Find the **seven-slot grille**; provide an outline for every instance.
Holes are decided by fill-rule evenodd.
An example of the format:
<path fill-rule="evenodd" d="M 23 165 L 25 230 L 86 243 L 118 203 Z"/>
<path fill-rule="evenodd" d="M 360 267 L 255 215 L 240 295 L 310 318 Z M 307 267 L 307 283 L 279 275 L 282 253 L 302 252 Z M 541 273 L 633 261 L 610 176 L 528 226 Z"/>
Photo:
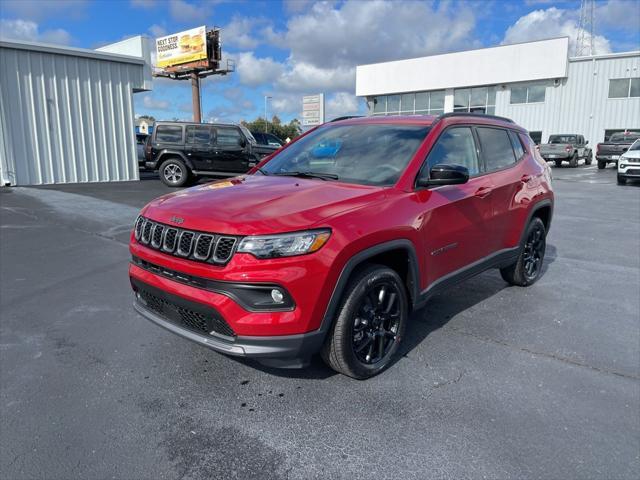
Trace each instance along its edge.
<path fill-rule="evenodd" d="M 134 228 L 134 235 L 137 241 L 147 246 L 172 255 L 199 261 L 217 264 L 226 264 L 234 254 L 238 239 L 233 237 L 198 232 L 170 226 L 155 222 L 140 216 L 136 221 Z"/>

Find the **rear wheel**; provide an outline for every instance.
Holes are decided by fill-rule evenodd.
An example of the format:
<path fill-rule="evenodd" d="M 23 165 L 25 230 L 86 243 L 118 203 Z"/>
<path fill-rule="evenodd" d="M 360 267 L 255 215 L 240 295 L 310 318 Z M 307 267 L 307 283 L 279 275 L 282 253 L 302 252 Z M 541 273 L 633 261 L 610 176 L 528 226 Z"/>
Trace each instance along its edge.
<path fill-rule="evenodd" d="M 500 270 L 503 279 L 510 284 L 520 286 L 529 286 L 537 281 L 541 273 L 546 247 L 546 232 L 544 224 L 540 218 L 534 217 L 529 224 L 526 231 L 523 245 L 520 248 L 520 253 L 516 262 L 511 265 Z"/>
<path fill-rule="evenodd" d="M 343 297 L 335 322 L 321 351 L 322 357 L 327 365 L 338 372 L 357 379 L 364 379 L 378 374 L 390 365 L 398 349 L 405 330 L 408 316 L 408 300 L 402 280 L 394 270 L 380 265 L 370 265 L 357 274 L 350 282 Z"/>
<path fill-rule="evenodd" d="M 570 167 L 574 168 L 578 166 L 578 156 L 575 152 L 569 161 L 569 163 Z"/>
<path fill-rule="evenodd" d="M 179 158 L 171 158 L 160 164 L 159 172 L 162 182 L 171 187 L 181 187 L 186 185 L 190 179 L 190 172 L 187 166 Z"/>
<path fill-rule="evenodd" d="M 599 169 L 604 169 L 606 166 L 606 162 L 604 161 L 599 161 L 597 162 L 598 168 Z"/>
<path fill-rule="evenodd" d="M 562 163 L 562 160 L 555 160 L 555 165 L 557 168 L 561 167 Z"/>
<path fill-rule="evenodd" d="M 590 150 L 586 158 L 585 159 L 585 165 L 591 165 L 593 160 L 593 154 Z"/>

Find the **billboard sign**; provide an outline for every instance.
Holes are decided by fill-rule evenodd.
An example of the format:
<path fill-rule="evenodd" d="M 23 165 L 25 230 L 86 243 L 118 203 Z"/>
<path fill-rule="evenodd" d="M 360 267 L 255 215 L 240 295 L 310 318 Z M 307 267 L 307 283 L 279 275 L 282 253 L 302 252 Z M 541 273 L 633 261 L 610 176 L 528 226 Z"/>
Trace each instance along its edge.
<path fill-rule="evenodd" d="M 304 96 L 303 99 L 302 126 L 315 126 L 324 123 L 324 94 L 320 94 Z"/>
<path fill-rule="evenodd" d="M 162 68 L 174 66 L 207 59 L 206 27 L 203 26 L 156 39 L 156 66 Z"/>

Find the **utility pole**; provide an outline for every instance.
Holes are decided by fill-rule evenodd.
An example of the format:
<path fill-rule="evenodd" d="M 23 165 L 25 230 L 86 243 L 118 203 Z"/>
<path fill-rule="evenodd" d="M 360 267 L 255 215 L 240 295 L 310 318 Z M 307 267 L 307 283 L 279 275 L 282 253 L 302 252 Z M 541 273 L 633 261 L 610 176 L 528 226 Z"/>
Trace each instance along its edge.
<path fill-rule="evenodd" d="M 268 131 L 267 109 L 267 100 L 273 98 L 270 96 L 265 95 L 264 98 L 264 108 L 265 128 L 265 133 L 269 132 Z"/>
<path fill-rule="evenodd" d="M 197 73 L 193 72 L 190 76 L 191 77 L 192 95 L 193 117 L 193 121 L 196 123 L 201 123 L 201 113 L 200 90 L 200 79 Z"/>

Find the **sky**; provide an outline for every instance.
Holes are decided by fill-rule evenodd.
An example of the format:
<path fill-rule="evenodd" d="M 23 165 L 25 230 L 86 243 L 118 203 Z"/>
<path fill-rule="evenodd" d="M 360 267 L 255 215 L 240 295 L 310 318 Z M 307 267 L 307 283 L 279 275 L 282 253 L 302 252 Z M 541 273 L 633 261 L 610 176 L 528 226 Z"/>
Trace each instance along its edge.
<path fill-rule="evenodd" d="M 0 38 L 42 42 L 84 48 L 95 48 L 136 35 L 146 35 L 153 38 L 204 25 L 222 27 L 223 56 L 236 61 L 236 71 L 229 75 L 208 77 L 202 81 L 202 111 L 204 121 L 236 122 L 264 116 L 264 98 L 268 95 L 267 116 L 277 115 L 285 122 L 300 116 L 303 95 L 324 92 L 327 118 L 365 112 L 364 100 L 355 96 L 355 69 L 357 65 L 562 36 L 570 37 L 570 52 L 574 50 L 580 14 L 580 1 L 544 0 L 444 0 L 422 1 L 380 0 L 345 0 L 341 1 L 275 0 L 0 0 Z M 640 50 L 640 0 L 597 0 L 594 40 L 596 54 Z M 155 79 L 153 91 L 134 94 L 136 115 L 151 115 L 158 119 L 191 119 L 191 90 L 189 82 Z"/>

